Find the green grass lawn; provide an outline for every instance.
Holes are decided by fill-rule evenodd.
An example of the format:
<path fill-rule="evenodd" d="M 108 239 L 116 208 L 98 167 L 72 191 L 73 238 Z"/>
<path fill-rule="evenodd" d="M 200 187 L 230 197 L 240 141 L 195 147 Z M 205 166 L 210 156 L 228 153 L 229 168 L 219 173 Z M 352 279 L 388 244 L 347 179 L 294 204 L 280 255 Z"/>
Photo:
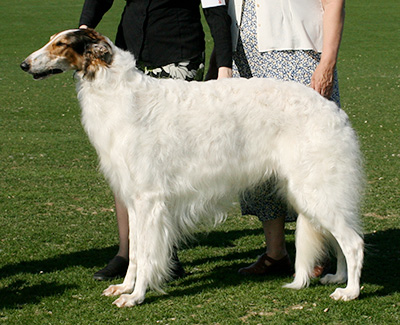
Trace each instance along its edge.
<path fill-rule="evenodd" d="M 198 240 L 180 250 L 180 257 L 190 276 L 166 285 L 167 296 L 149 292 L 143 305 L 128 309 L 119 309 L 111 304 L 114 299 L 100 295 L 108 284 L 92 281 L 92 274 L 105 265 L 117 250 L 117 232 L 111 192 L 97 169 L 97 157 L 82 129 L 72 73 L 65 73 L 37 83 L 19 69 L 19 63 L 30 53 L 45 43 L 52 34 L 64 29 L 76 27 L 83 1 L 28 0 L 1 0 L 0 7 L 0 134 L 0 321 L 6 324 L 112 324 L 122 323 L 153 324 L 260 324 L 264 323 L 329 324 L 394 324 L 400 322 L 400 131 L 399 31 L 400 7 L 398 0 L 348 0 L 345 31 L 338 65 L 342 103 L 359 135 L 364 155 L 368 182 L 362 214 L 365 226 L 366 256 L 362 279 L 363 290 L 358 300 L 345 303 L 329 299 L 336 286 L 323 286 L 314 281 L 309 288 L 294 292 L 280 287 L 291 278 L 273 277 L 258 279 L 243 279 L 237 275 L 237 269 L 253 261 L 263 250 L 263 235 L 257 218 L 241 215 L 237 206 L 233 208 L 226 223 L 206 233 L 200 230 Z M 113 39 L 124 1 L 115 1 L 114 7 L 97 29 Z M 290 222 L 287 226 L 287 240 L 290 253 L 294 258 L 294 224 Z"/>

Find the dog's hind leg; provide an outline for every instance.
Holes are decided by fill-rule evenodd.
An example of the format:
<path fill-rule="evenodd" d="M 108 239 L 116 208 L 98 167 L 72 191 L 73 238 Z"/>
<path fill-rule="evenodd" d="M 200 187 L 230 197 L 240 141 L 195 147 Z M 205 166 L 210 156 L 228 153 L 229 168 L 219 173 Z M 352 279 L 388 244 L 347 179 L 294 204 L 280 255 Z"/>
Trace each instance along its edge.
<path fill-rule="evenodd" d="M 341 248 L 347 264 L 347 274 L 348 278 L 347 287 L 343 288 L 337 288 L 331 295 L 332 298 L 336 300 L 341 300 L 345 301 L 352 300 L 358 297 L 360 292 L 360 279 L 364 252 L 363 254 L 364 245 L 362 237 L 354 230 L 349 226 L 343 226 L 337 229 L 341 229 L 340 232 L 335 229 L 332 233 Z M 345 263 L 339 255 L 340 268 L 343 268 L 343 264 Z M 343 271 L 338 269 L 338 273 Z"/>
<path fill-rule="evenodd" d="M 331 235 L 330 236 L 330 242 L 335 252 L 337 260 L 337 266 L 336 273 L 334 274 L 327 274 L 319 280 L 323 284 L 343 283 L 346 283 L 347 279 L 347 266 L 345 257 L 338 243 L 335 238 Z"/>
<path fill-rule="evenodd" d="M 129 231 L 130 233 L 130 247 L 135 251 L 136 269 L 136 279 L 133 292 L 130 294 L 124 294 L 113 303 L 119 307 L 128 307 L 140 304 L 144 301 L 147 288 L 149 287 L 163 293 L 161 286 L 164 279 L 168 277 L 168 267 L 169 267 L 172 243 L 171 228 L 169 224 L 168 212 L 163 201 L 158 198 L 157 195 L 149 195 L 141 194 L 142 199 L 135 203 L 136 215 L 133 221 L 130 217 Z M 126 288 L 130 288 L 129 279 L 124 282 Z M 127 277 L 133 276 L 128 272 Z M 130 260 L 130 264 L 134 261 Z"/>
<path fill-rule="evenodd" d="M 303 214 L 299 214 L 296 225 L 296 249 L 295 272 L 294 282 L 284 285 L 285 288 L 300 289 L 308 286 L 310 282 L 310 277 L 313 271 L 316 261 L 320 260 L 324 253 L 324 238 L 321 232 L 312 224 L 309 221 Z"/>

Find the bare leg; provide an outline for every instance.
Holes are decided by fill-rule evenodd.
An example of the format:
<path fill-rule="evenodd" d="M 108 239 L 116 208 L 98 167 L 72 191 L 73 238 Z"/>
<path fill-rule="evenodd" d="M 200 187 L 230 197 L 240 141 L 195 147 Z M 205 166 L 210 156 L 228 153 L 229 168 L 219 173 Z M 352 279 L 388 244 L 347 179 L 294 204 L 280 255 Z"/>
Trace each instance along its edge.
<path fill-rule="evenodd" d="M 284 227 L 285 223 L 285 217 L 282 216 L 272 220 L 263 221 L 263 228 L 266 241 L 266 253 L 260 256 L 256 262 L 245 268 L 241 268 L 238 272 L 242 275 L 256 275 L 279 274 L 284 274 L 293 272 L 292 271 L 291 263 L 286 248 Z"/>
<path fill-rule="evenodd" d="M 286 249 L 285 238 L 285 229 L 284 231 L 285 223 L 285 218 L 286 217 L 282 216 L 272 220 L 262 221 L 263 228 L 266 241 L 266 254 L 270 257 L 275 260 L 280 260 L 288 254 Z M 271 262 L 266 261 L 267 266 Z"/>
<path fill-rule="evenodd" d="M 125 206 L 116 196 L 115 198 L 115 202 L 117 221 L 118 225 L 119 239 L 119 249 L 117 255 L 129 260 L 129 220 L 127 208 Z"/>
<path fill-rule="evenodd" d="M 98 271 L 94 274 L 93 278 L 100 281 L 109 280 L 125 275 L 128 267 L 129 253 L 129 221 L 128 212 L 124 204 L 119 200 L 115 196 L 115 203 L 117 220 L 119 236 L 119 249 L 116 256 L 111 260 L 109 262 L 106 267 Z"/>

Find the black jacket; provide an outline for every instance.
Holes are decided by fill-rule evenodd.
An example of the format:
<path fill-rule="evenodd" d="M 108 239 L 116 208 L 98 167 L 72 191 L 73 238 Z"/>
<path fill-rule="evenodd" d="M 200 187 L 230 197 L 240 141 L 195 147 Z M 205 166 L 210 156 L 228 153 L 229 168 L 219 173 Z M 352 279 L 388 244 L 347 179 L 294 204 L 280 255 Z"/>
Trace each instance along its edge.
<path fill-rule="evenodd" d="M 159 66 L 191 59 L 200 55 L 205 49 L 204 33 L 200 18 L 200 0 L 128 0 L 123 12 L 117 34 L 115 44 L 119 47 L 128 50 L 134 54 L 135 58 L 150 66 Z M 226 6 L 219 6 L 203 10 L 213 36 L 218 68 L 223 66 L 232 67 L 232 56 L 230 26 L 230 19 L 228 15 Z M 79 24 L 94 28 L 98 25 L 103 16 L 112 6 L 114 0 L 85 0 Z"/>

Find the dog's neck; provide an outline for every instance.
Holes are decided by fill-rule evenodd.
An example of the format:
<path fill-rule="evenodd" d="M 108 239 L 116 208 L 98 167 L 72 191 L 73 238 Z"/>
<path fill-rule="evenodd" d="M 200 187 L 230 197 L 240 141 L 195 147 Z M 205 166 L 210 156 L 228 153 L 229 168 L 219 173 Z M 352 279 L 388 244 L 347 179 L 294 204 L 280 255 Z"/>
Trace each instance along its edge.
<path fill-rule="evenodd" d="M 75 74 L 80 84 L 91 84 L 102 85 L 105 87 L 109 87 L 112 83 L 124 80 L 131 80 L 136 77 L 144 74 L 136 67 L 136 61 L 133 55 L 129 52 L 121 49 L 112 44 L 112 48 L 113 52 L 112 59 L 110 64 L 100 64 L 91 68 L 90 75 L 86 69 L 77 70 Z"/>

